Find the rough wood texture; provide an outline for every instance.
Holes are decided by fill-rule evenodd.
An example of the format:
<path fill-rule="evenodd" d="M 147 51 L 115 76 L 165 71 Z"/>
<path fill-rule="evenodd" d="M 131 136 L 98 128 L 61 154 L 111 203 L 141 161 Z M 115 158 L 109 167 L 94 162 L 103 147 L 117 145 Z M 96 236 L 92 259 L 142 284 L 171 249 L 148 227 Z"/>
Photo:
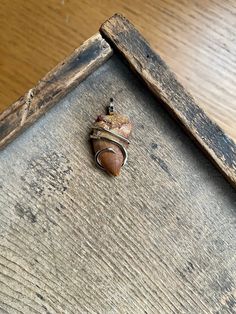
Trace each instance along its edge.
<path fill-rule="evenodd" d="M 117 57 L 113 57 L 93 73 L 56 106 L 0 153 L 0 312 L 11 314 L 57 313 L 124 314 L 174 314 L 178 313 L 205 314 L 231 314 L 235 312 L 236 288 L 236 256 L 235 209 L 236 195 L 234 190 L 144 86 Z M 134 124 L 133 138 L 129 150 L 129 162 L 118 179 L 112 179 L 94 166 L 89 134 L 94 118 L 104 110 L 112 96 L 117 110 L 132 117 Z"/>
<path fill-rule="evenodd" d="M 85 40 L 95 33 L 102 23 L 116 12 L 121 12 L 134 24 L 174 71 L 180 81 L 193 95 L 204 110 L 236 141 L 236 57 L 235 40 L 236 26 L 235 22 L 236 8 L 236 1 L 230 0 L 160 0 L 156 1 L 150 0 L 105 0 L 101 1 L 91 0 L 42 0 L 38 1 L 32 0 L 2 0 L 0 4 L 0 61 L 0 112 L 28 90 L 52 68 L 67 56 Z"/>
<path fill-rule="evenodd" d="M 159 96 L 166 107 L 181 123 L 190 134 L 231 182 L 236 186 L 236 145 L 215 123 L 211 121 L 201 108 L 200 109 L 192 97 L 177 80 L 175 76 L 170 70 L 158 54 L 155 53 L 146 41 L 128 20 L 123 16 L 116 14 L 102 25 L 101 31 L 108 41 L 112 43 L 126 59 L 130 65 L 141 77 L 158 98 Z"/>
<path fill-rule="evenodd" d="M 88 40 L 80 47 L 73 52 L 73 54 L 63 61 L 38 82 L 39 83 L 0 115 L 0 149 L 8 143 L 27 127 L 43 114 L 71 90 L 75 86 L 80 82 L 99 66 L 103 63 L 112 55 L 112 51 L 110 47 L 100 34 L 96 34 Z"/>

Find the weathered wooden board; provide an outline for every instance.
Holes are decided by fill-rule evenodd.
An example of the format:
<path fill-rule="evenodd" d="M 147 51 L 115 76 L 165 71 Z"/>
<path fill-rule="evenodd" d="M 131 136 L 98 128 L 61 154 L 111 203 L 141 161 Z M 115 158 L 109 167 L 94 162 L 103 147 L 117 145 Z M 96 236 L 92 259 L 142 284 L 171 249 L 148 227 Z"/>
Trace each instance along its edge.
<path fill-rule="evenodd" d="M 106 41 L 98 33 L 86 41 L 67 58 L 53 69 L 31 89 L 22 97 L 18 101 L 14 103 L 0 115 L 0 149 L 4 147 L 7 144 L 48 110 L 72 89 L 92 72 L 102 64 L 107 61 L 112 54 L 112 50 Z"/>
<path fill-rule="evenodd" d="M 142 83 L 117 57 L 113 56 L 71 92 L 56 106 L 0 153 L 0 313 L 13 313 L 56 313 L 161 313 L 222 314 L 235 312 L 236 300 L 236 195 L 234 190 L 163 108 Z M 120 177 L 111 178 L 94 166 L 89 139 L 90 126 L 96 116 L 104 111 L 111 96 L 118 111 L 127 113 L 134 121 L 134 132 L 129 151 L 129 160 Z"/>
<path fill-rule="evenodd" d="M 175 76 L 160 57 L 149 45 L 146 41 L 128 20 L 123 16 L 116 14 L 102 25 L 101 32 L 112 45 L 116 47 L 119 51 L 126 59 L 135 71 L 145 82 L 154 93 L 158 97 L 162 99 L 166 108 L 174 115 L 185 128 L 186 131 L 190 134 L 230 181 L 236 188 L 236 144 L 220 129 L 218 125 L 211 121 L 201 108 L 198 106 L 192 97 L 177 80 Z"/>

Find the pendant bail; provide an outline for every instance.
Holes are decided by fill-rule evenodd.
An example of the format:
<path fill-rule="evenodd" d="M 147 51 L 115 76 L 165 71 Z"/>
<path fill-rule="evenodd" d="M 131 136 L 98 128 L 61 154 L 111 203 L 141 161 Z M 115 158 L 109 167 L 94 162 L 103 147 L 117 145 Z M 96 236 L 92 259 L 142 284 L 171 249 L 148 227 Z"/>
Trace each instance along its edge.
<path fill-rule="evenodd" d="M 110 98 L 110 103 L 108 107 L 108 114 L 110 115 L 114 114 L 114 107 L 113 102 L 113 98 Z"/>

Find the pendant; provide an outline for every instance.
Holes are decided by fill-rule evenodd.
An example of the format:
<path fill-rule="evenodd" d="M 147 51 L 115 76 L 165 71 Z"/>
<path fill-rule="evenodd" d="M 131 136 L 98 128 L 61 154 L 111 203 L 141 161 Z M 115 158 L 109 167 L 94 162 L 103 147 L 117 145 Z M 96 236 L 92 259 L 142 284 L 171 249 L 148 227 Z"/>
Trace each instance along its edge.
<path fill-rule="evenodd" d="M 128 157 L 127 150 L 129 143 L 128 139 L 130 135 L 132 128 L 131 122 L 127 116 L 114 112 L 114 108 L 112 103 L 112 101 L 108 107 L 108 115 L 99 115 L 96 120 L 92 128 L 92 133 L 90 136 L 93 146 L 95 154 L 95 162 L 98 167 L 105 171 L 109 174 L 113 176 L 119 176 L 121 168 L 125 165 Z"/>

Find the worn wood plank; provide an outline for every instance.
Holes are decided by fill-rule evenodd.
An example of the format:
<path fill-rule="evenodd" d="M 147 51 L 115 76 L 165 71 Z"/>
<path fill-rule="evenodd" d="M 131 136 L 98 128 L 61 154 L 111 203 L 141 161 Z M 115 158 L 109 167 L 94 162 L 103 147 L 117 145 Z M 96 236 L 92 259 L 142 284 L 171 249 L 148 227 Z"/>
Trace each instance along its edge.
<path fill-rule="evenodd" d="M 43 114 L 63 97 L 75 86 L 79 83 L 104 62 L 112 55 L 112 51 L 110 47 L 100 34 L 96 34 L 88 40 L 80 47 L 74 51 L 71 55 L 59 64 L 42 79 L 38 83 L 36 86 L 31 89 L 22 97 L 0 115 L 0 149 L 8 143 Z"/>
<path fill-rule="evenodd" d="M 132 67 L 141 77 L 158 98 L 159 96 L 166 107 L 181 123 L 189 133 L 213 161 L 233 185 L 236 186 L 236 143 L 224 133 L 218 125 L 211 121 L 201 108 L 200 109 L 192 97 L 177 80 L 175 76 L 157 53 L 153 51 L 147 42 L 127 19 L 121 15 L 116 14 L 102 25 L 101 32 L 110 43 L 119 50 Z"/>
<path fill-rule="evenodd" d="M 205 314 L 213 313 L 230 314 L 235 313 L 236 277 L 236 250 L 235 213 L 236 192 L 169 115 L 160 103 L 119 58 L 115 56 L 96 70 L 37 122 L 0 153 L 0 312 L 12 314 L 57 313 L 84 313 L 174 314 L 178 313 Z M 134 123 L 128 162 L 119 178 L 111 178 L 94 166 L 93 155 L 89 141 L 90 128 L 96 116 L 104 111 L 112 96 L 116 110 L 128 114 Z"/>

